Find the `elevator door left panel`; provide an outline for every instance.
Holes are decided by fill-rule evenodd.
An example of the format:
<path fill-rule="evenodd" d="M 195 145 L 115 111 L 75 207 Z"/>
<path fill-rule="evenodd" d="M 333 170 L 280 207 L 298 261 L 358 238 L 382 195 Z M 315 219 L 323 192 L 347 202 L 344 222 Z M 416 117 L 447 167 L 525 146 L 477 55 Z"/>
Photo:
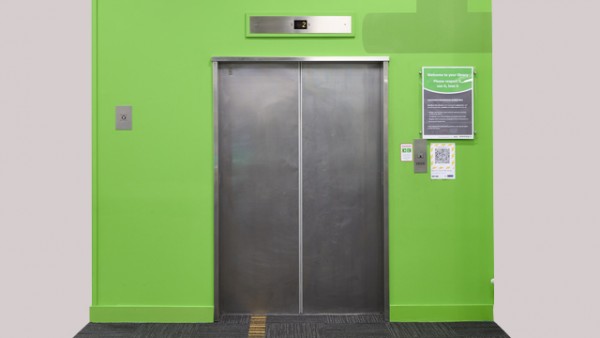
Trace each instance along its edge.
<path fill-rule="evenodd" d="M 220 63 L 218 73 L 218 92 L 219 192 L 219 294 L 221 313 L 298 313 L 299 300 L 298 213 L 299 208 L 298 185 L 299 176 L 298 139 L 299 65 L 295 63 L 239 63 Z"/>

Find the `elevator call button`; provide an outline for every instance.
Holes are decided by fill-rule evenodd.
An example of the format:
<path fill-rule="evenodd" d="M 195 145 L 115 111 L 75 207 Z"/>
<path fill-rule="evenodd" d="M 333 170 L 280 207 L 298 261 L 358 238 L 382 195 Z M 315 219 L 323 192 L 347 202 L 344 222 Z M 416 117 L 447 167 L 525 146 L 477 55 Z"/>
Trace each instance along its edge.
<path fill-rule="evenodd" d="M 116 116 L 116 130 L 131 130 L 132 128 L 132 107 L 130 106 L 118 106 L 115 108 Z"/>
<path fill-rule="evenodd" d="M 413 143 L 414 153 L 414 173 L 427 173 L 427 139 L 415 139 Z"/>

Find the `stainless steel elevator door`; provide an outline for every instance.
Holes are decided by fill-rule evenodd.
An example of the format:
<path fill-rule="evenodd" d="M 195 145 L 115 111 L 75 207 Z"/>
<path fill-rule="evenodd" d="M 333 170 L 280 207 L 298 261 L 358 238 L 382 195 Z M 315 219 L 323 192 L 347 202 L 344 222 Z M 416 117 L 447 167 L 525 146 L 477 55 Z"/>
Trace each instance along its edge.
<path fill-rule="evenodd" d="M 220 62 L 217 69 L 218 155 L 219 304 L 221 313 L 356 313 L 383 312 L 384 297 L 383 138 L 383 63 L 377 62 Z"/>
<path fill-rule="evenodd" d="M 302 67 L 302 91 L 303 243 L 303 265 L 304 313 L 340 313 L 379 312 L 383 310 L 383 223 L 382 146 L 382 63 L 304 63 Z"/>
<path fill-rule="evenodd" d="M 219 132 L 219 165 L 220 187 L 219 195 L 220 239 L 219 251 L 220 269 L 220 305 L 222 313 L 298 313 L 299 300 L 298 293 L 298 206 L 298 137 L 299 65 L 295 63 L 231 63 L 220 65 L 218 78 Z"/>

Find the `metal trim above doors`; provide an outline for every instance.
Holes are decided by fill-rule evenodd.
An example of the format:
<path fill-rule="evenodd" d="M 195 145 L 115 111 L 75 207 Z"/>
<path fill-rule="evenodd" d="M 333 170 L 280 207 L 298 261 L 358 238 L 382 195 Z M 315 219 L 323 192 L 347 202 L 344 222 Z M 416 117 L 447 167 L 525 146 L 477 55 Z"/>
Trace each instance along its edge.
<path fill-rule="evenodd" d="M 360 56 L 317 56 L 305 57 L 293 56 L 291 57 L 212 57 L 212 62 L 389 62 L 390 58 L 387 56 L 370 56 L 366 57 Z"/>

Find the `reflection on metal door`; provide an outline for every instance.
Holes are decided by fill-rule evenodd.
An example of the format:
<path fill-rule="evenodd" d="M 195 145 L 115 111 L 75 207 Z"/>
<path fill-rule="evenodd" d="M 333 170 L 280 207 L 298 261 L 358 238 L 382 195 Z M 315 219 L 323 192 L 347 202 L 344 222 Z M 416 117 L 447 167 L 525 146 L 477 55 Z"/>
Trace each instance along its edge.
<path fill-rule="evenodd" d="M 385 157 L 384 141 L 385 80 L 384 63 L 364 61 L 340 62 L 296 61 L 285 60 L 254 62 L 226 59 L 215 62 L 215 100 L 218 168 L 217 177 L 217 282 L 218 304 L 220 313 L 353 313 L 382 312 L 384 308 L 384 169 Z"/>

